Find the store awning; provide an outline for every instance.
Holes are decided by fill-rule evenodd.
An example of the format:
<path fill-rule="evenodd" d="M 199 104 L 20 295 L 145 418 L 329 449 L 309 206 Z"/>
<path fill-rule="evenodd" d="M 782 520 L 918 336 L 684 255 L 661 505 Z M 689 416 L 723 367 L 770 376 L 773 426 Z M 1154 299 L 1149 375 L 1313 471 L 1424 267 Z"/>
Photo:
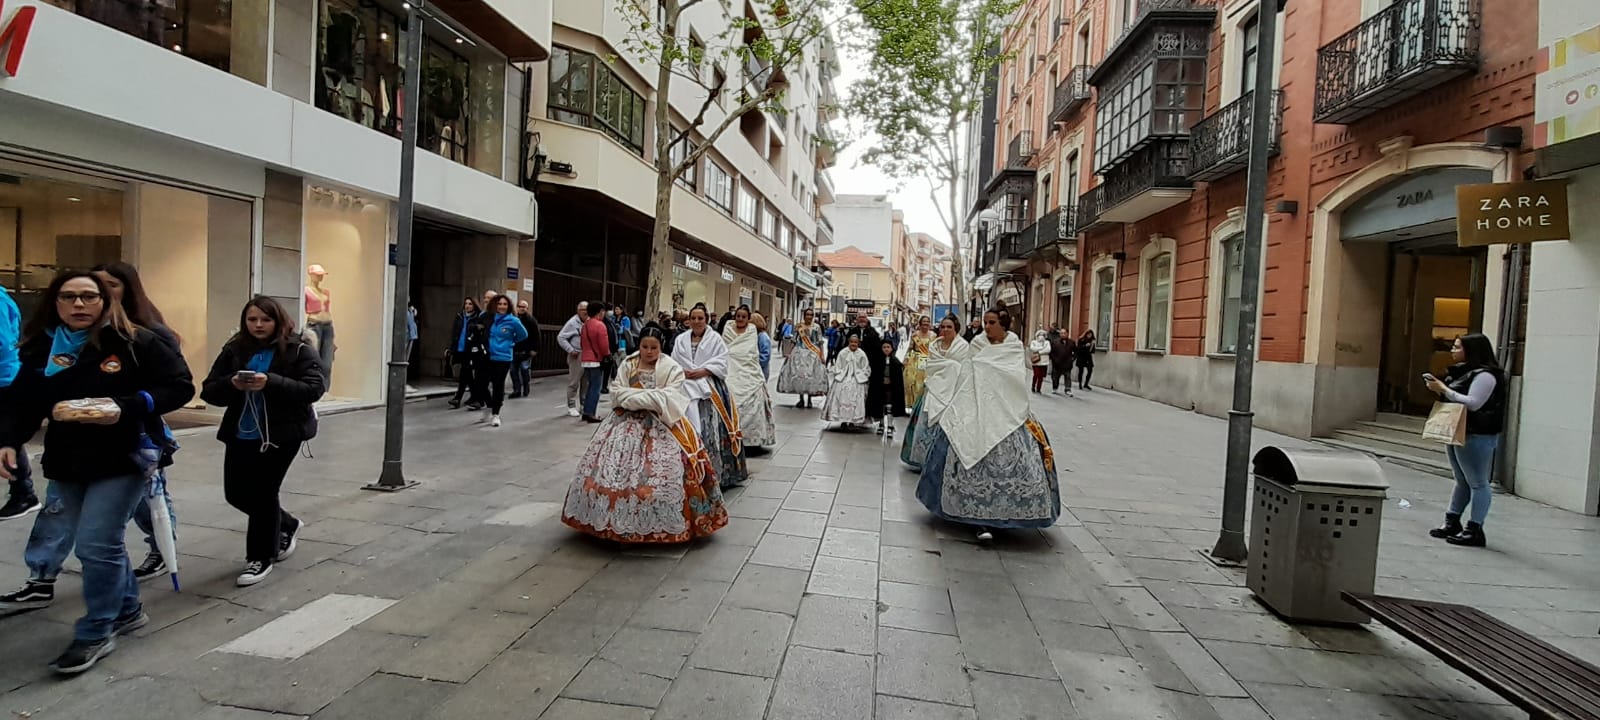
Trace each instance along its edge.
<path fill-rule="evenodd" d="M 997 277 L 994 273 L 986 273 L 977 277 L 973 283 L 973 290 L 980 293 L 985 293 L 992 289 L 996 281 Z"/>

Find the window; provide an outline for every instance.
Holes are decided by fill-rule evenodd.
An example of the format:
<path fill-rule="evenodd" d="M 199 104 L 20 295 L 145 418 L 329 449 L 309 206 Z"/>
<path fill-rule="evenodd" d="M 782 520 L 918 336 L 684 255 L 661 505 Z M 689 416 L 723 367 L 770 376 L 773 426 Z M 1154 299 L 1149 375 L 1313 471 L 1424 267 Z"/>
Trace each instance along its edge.
<path fill-rule="evenodd" d="M 1198 36 L 1210 32 L 1202 28 L 1182 28 L 1170 42 L 1164 38 L 1157 50 L 1159 55 L 1142 66 L 1120 73 L 1116 84 L 1099 94 L 1096 122 L 1095 169 L 1102 172 L 1124 159 L 1153 136 L 1187 136 L 1191 126 L 1203 116 L 1208 41 Z"/>
<path fill-rule="evenodd" d="M 672 145 L 670 153 L 670 160 L 675 166 L 684 162 L 686 158 L 695 151 L 697 145 L 687 136 Z M 698 161 L 689 165 L 676 179 L 679 184 L 692 191 L 698 189 Z"/>
<path fill-rule="evenodd" d="M 708 161 L 705 166 L 708 179 L 706 193 L 707 199 L 714 205 L 726 212 L 731 212 L 733 208 L 734 183 L 730 174 L 714 161 Z"/>
<path fill-rule="evenodd" d="M 1145 318 L 1144 349 L 1165 351 L 1168 347 L 1171 303 L 1173 254 L 1169 253 L 1161 253 L 1147 263 L 1145 268 L 1148 275 L 1144 282 L 1146 295 L 1144 312 Z"/>
<path fill-rule="evenodd" d="M 620 142 L 642 155 L 644 149 L 645 101 L 614 72 L 592 55 L 557 46 L 551 52 L 549 100 L 550 116 L 559 121 L 603 130 Z"/>
<path fill-rule="evenodd" d="M 1122 22 L 1125 29 L 1133 24 L 1137 16 L 1138 12 L 1139 0 L 1121 0 Z"/>
<path fill-rule="evenodd" d="M 1236 352 L 1238 341 L 1240 317 L 1239 313 L 1242 300 L 1242 261 L 1243 235 L 1235 235 L 1222 242 L 1222 278 L 1221 303 L 1219 309 L 1218 326 L 1220 330 L 1217 352 L 1231 354 Z"/>
<path fill-rule="evenodd" d="M 851 297 L 854 299 L 872 299 L 871 288 L 870 273 L 858 272 L 854 274 L 854 290 Z"/>
<path fill-rule="evenodd" d="M 737 201 L 737 219 L 751 230 L 755 229 L 758 221 L 759 207 L 759 201 L 754 189 L 747 185 L 740 185 Z"/>
<path fill-rule="evenodd" d="M 761 236 L 770 242 L 776 243 L 777 237 L 777 232 L 776 228 L 777 224 L 776 210 L 771 204 L 763 206 L 761 217 L 761 227 L 760 232 Z"/>
<path fill-rule="evenodd" d="M 705 43 L 697 35 L 691 32 L 689 38 L 689 54 L 688 61 L 691 73 L 696 80 L 703 80 L 703 76 L 706 53 Z"/>
<path fill-rule="evenodd" d="M 711 86 L 716 94 L 716 101 L 719 106 L 723 106 L 727 93 L 727 80 L 726 73 L 720 65 L 713 69 L 713 81 Z"/>
<path fill-rule="evenodd" d="M 1257 58 L 1259 51 L 1259 13 L 1247 21 L 1242 27 L 1243 39 L 1241 61 L 1241 82 L 1239 92 L 1241 96 L 1252 92 L 1255 86 Z"/>
<path fill-rule="evenodd" d="M 1063 204 L 1076 205 L 1077 199 L 1081 192 L 1079 164 L 1079 154 L 1076 150 L 1067 155 L 1065 165 L 1066 183 L 1063 187 Z"/>
<path fill-rule="evenodd" d="M 790 226 L 787 222 L 780 222 L 778 226 L 778 246 L 787 254 L 793 254 L 795 249 L 792 246 L 792 234 Z"/>
<path fill-rule="evenodd" d="M 1114 266 L 1102 268 L 1096 272 L 1096 307 L 1095 330 L 1097 348 L 1103 350 L 1109 349 L 1113 332 L 1113 321 L 1114 315 L 1116 270 Z"/>
<path fill-rule="evenodd" d="M 1075 64 L 1080 66 L 1088 64 L 1089 52 L 1090 48 L 1092 21 L 1086 19 L 1081 28 L 1080 28 L 1075 49 Z"/>

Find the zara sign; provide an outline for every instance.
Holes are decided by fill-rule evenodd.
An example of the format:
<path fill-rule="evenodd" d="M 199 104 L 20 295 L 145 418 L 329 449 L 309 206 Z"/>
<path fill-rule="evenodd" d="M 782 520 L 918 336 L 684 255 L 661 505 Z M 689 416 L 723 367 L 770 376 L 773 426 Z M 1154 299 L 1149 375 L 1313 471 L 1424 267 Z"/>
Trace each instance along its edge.
<path fill-rule="evenodd" d="M 1456 188 L 1459 247 L 1471 247 L 1502 243 L 1526 243 L 1549 240 L 1565 240 L 1571 237 L 1568 209 L 1568 184 L 1565 178 L 1522 182 L 1461 185 Z"/>

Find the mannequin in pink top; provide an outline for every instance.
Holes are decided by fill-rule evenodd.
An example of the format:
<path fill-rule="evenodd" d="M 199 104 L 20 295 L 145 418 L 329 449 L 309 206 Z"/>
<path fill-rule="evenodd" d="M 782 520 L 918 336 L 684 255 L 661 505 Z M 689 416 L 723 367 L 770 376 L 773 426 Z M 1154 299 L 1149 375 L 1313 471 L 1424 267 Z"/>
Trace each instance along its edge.
<path fill-rule="evenodd" d="M 304 292 L 307 331 L 313 338 L 320 356 L 325 383 L 330 387 L 336 346 L 331 308 L 331 292 L 323 287 L 323 282 L 328 273 L 324 267 L 319 264 L 313 264 L 307 267 L 307 279 Z"/>

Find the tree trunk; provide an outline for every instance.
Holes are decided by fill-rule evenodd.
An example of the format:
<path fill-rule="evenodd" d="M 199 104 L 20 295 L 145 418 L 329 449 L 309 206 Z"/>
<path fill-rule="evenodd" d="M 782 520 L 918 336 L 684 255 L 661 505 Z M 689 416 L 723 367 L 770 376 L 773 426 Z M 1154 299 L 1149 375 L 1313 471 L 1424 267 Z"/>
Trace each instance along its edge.
<path fill-rule="evenodd" d="M 961 210 L 958 206 L 960 185 L 960 172 L 957 168 L 950 176 L 951 180 L 949 184 L 950 222 L 949 230 L 952 249 L 952 301 L 959 306 L 965 306 L 965 269 L 961 246 Z"/>
<path fill-rule="evenodd" d="M 654 120 L 656 157 L 653 164 L 657 174 L 655 209 L 644 309 L 649 317 L 662 310 L 672 311 L 670 289 L 664 303 L 662 289 L 664 283 L 670 284 L 672 276 L 671 221 L 671 202 L 675 177 L 675 166 L 671 159 L 671 142 L 675 133 L 670 120 L 670 98 L 676 31 L 680 9 L 677 2 L 668 2 L 666 20 L 661 31 L 661 49 L 659 53 Z"/>

